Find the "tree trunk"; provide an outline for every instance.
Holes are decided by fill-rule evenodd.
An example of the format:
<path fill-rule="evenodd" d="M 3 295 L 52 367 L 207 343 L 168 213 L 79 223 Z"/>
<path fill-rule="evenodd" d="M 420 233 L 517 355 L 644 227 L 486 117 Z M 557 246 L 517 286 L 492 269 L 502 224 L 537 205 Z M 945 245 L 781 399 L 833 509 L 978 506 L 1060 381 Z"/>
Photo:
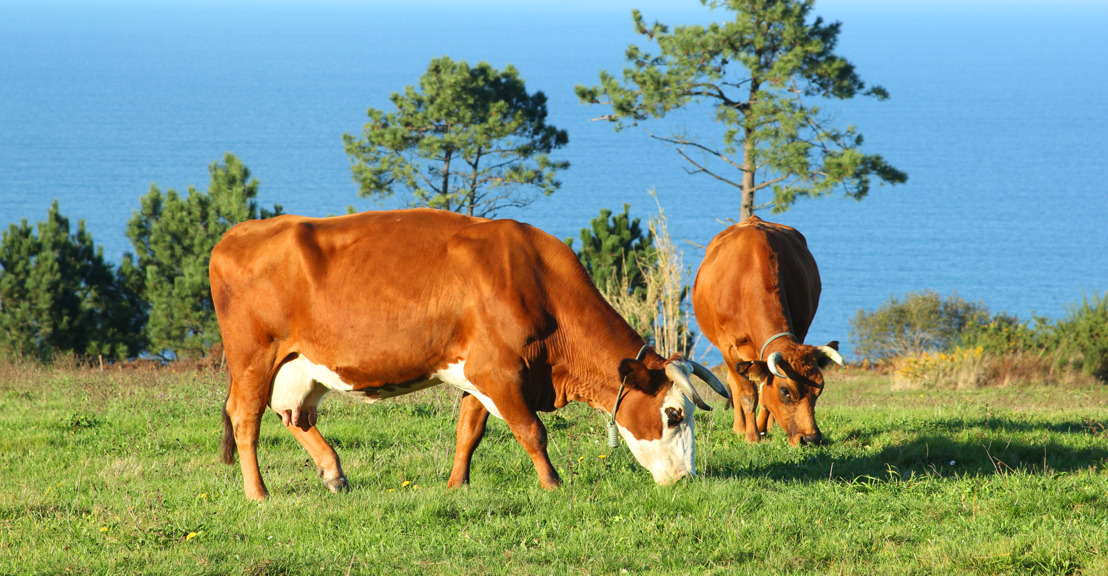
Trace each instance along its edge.
<path fill-rule="evenodd" d="M 443 209 L 451 212 L 450 192 L 449 188 L 450 168 L 452 157 L 452 150 L 447 149 L 444 154 L 444 163 L 441 194 L 443 196 L 445 203 Z"/>
<path fill-rule="evenodd" d="M 743 157 L 740 217 L 740 222 L 744 221 L 753 215 L 755 204 L 755 160 L 756 140 L 753 127 L 749 124 L 749 119 L 744 113 L 743 122 L 744 126 L 743 145 Z M 760 80 L 756 76 L 751 79 L 747 104 L 751 105 L 757 100 L 760 88 Z"/>
<path fill-rule="evenodd" d="M 753 154 L 755 149 L 753 138 L 748 131 L 744 143 L 743 174 L 742 178 L 741 199 L 740 215 L 739 222 L 744 221 L 753 215 L 755 194 L 755 175 Z"/>

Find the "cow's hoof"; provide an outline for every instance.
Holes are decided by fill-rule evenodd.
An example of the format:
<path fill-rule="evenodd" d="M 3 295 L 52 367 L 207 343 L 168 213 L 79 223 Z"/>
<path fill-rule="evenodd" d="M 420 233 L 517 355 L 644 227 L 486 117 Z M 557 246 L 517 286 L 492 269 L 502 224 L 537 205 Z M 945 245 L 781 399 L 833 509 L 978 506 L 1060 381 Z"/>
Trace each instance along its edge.
<path fill-rule="evenodd" d="M 323 479 L 324 486 L 330 491 L 334 493 L 341 493 L 349 491 L 349 487 L 344 476 L 339 476 L 339 477 L 331 480 Z"/>

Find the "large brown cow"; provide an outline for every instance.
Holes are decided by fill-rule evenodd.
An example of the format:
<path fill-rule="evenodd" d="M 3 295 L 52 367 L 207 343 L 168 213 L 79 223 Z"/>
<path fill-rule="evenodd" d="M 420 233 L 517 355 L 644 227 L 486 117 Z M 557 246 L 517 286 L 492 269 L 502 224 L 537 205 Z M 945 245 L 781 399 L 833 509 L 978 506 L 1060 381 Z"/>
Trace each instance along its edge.
<path fill-rule="evenodd" d="M 783 429 L 792 445 L 822 443 L 822 434 L 815 420 L 815 404 L 824 387 L 823 369 L 831 362 L 843 365 L 837 342 L 818 347 L 802 344 L 816 312 L 821 290 L 818 268 L 802 234 L 791 227 L 767 222 L 753 216 L 742 222 L 725 229 L 710 242 L 694 283 L 693 300 L 695 318 L 704 334 L 721 352 L 725 360 L 733 398 L 740 399 L 735 409 L 734 431 L 757 443 L 774 418 Z M 755 422 L 754 411 L 760 402 L 762 409 Z"/>
<path fill-rule="evenodd" d="M 338 457 L 316 427 L 318 400 L 331 389 L 374 401 L 445 383 L 463 389 L 454 462 L 448 485 L 455 488 L 468 482 L 471 457 L 483 436 L 489 412 L 503 419 L 531 458 L 544 488 L 555 488 L 561 481 L 548 456 L 546 430 L 536 415 L 580 400 L 611 414 L 620 397 L 615 419 L 633 454 L 661 484 L 694 474 L 693 405 L 709 410 L 688 379 L 693 371 L 726 397 L 727 389 L 705 368 L 676 356 L 667 360 L 644 346 L 644 341 L 602 298 L 568 246 L 536 228 L 510 220 L 485 220 L 437 210 L 417 209 L 366 213 L 323 219 L 286 216 L 236 225 L 213 250 L 210 266 L 212 292 L 232 379 L 224 413 L 223 460 L 233 464 L 236 446 L 240 457 L 246 495 L 253 500 L 267 497 L 256 454 L 261 419 L 268 404 L 312 457 L 326 486 L 334 492 L 347 488 Z"/>

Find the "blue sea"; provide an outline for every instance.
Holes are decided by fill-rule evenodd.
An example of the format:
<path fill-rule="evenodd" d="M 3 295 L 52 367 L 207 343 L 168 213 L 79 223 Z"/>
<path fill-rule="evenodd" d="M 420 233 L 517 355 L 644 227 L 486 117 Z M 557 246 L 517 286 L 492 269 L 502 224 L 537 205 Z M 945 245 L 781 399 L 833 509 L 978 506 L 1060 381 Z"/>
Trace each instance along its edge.
<path fill-rule="evenodd" d="M 403 198 L 379 203 L 358 198 L 341 135 L 360 132 L 368 107 L 391 109 L 389 95 L 417 82 L 432 57 L 517 66 L 530 91 L 541 90 L 549 97 L 549 123 L 568 131 L 571 143 L 554 156 L 571 161 L 558 192 L 525 208 L 499 214 L 534 224 L 560 238 L 575 237 L 604 206 L 619 210 L 624 202 L 644 221 L 663 208 L 690 271 L 695 271 L 707 243 L 739 213 L 736 191 L 704 175 L 691 175 L 675 151 L 647 136 L 684 131 L 717 140 L 721 133 L 704 107 L 615 134 L 610 124 L 593 121 L 604 109 L 578 104 L 573 86 L 596 83 L 600 70 L 622 71 L 624 49 L 638 39 L 631 29 L 631 8 L 668 24 L 706 23 L 727 18 L 693 0 L 484 2 L 248 0 L 183 2 L 6 0 L 0 18 L 0 226 L 42 220 L 54 198 L 74 224 L 80 218 L 114 263 L 131 249 L 123 228 L 152 185 L 181 192 L 208 187 L 208 166 L 230 151 L 240 157 L 260 182 L 259 204 L 314 216 L 403 206 Z M 841 126 L 854 125 L 866 136 L 865 148 L 910 174 L 907 185 L 875 187 L 863 202 L 835 197 L 801 200 L 788 213 L 759 215 L 803 231 L 823 273 L 823 296 L 809 342 L 848 341 L 849 319 L 861 309 L 874 309 L 895 295 L 928 289 L 983 302 L 994 312 L 1060 317 L 1084 296 L 1108 290 L 1108 193 L 1104 179 L 1108 140 L 1108 7 L 1095 2 L 907 1 L 818 0 L 814 14 L 843 23 L 836 52 L 850 60 L 866 83 L 885 86 L 891 99 L 823 103 Z M 719 354 L 700 342 L 701 359 L 716 360 Z"/>

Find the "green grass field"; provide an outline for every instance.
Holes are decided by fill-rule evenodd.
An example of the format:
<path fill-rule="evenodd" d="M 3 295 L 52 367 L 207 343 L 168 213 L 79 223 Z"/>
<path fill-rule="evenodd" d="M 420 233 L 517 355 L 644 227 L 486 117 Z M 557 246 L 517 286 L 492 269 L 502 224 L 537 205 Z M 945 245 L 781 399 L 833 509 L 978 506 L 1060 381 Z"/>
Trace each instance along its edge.
<path fill-rule="evenodd" d="M 542 491 L 528 457 L 501 421 L 491 419 L 489 432 L 474 458 L 471 486 L 450 492 L 445 485 L 452 459 L 457 391 L 441 388 L 369 406 L 332 395 L 323 402 L 321 429 L 340 453 L 352 490 L 336 496 L 323 489 L 306 454 L 272 414 L 263 422 L 260 457 L 271 500 L 261 504 L 245 501 L 239 468 L 219 462 L 220 410 L 227 384 L 226 374 L 167 369 L 125 372 L 61 369 L 6 364 L 0 367 L 0 574 L 566 574 L 1075 574 L 1108 575 L 1108 386 L 987 388 L 965 391 L 891 391 L 885 378 L 852 372 L 833 374 L 817 411 L 828 445 L 813 449 L 790 448 L 779 433 L 758 446 L 731 435 L 731 410 L 696 414 L 698 478 L 659 488 L 624 448 L 607 449 L 602 414 L 580 404 L 545 416 L 552 459 L 565 481 L 560 491 Z"/>

